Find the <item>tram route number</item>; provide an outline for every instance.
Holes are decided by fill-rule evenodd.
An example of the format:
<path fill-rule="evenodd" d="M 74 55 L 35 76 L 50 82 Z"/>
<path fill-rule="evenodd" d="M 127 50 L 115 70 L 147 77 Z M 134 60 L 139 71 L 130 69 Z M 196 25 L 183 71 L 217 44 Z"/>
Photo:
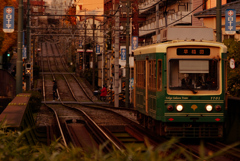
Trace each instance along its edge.
<path fill-rule="evenodd" d="M 211 100 L 220 100 L 220 97 L 211 97 Z"/>

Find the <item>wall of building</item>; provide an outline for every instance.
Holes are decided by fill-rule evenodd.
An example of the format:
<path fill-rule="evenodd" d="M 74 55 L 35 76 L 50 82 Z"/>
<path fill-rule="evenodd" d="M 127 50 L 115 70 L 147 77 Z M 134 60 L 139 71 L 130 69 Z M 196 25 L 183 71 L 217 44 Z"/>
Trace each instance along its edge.
<path fill-rule="evenodd" d="M 203 21 L 203 26 L 210 28 L 214 28 L 212 29 L 216 30 L 216 17 L 207 17 L 209 18 L 204 18 Z M 224 40 L 225 31 L 225 17 L 222 17 L 222 40 Z M 234 38 L 239 39 L 240 39 L 240 35 L 236 34 L 235 33 Z M 239 16 L 237 17 L 236 18 L 236 22 L 240 21 L 240 16 Z M 240 28 L 240 26 L 236 26 L 236 30 L 239 30 Z M 228 36 L 229 39 L 231 37 L 229 36 Z M 227 38 L 226 36 L 225 37 Z"/>
<path fill-rule="evenodd" d="M 210 9 L 211 8 L 216 7 L 217 0 L 208 0 L 206 4 L 206 9 Z M 227 0 L 220 0 L 222 1 L 222 5 L 226 4 L 227 2 Z"/>
<path fill-rule="evenodd" d="M 193 15 L 192 18 L 192 26 L 203 26 L 203 19 L 199 19 L 194 17 Z M 192 5 L 193 7 L 192 8 L 193 10 L 199 6 L 202 5 L 203 1 L 201 0 L 192 0 Z M 192 15 L 203 10 L 203 6 L 200 7 L 194 11 Z"/>

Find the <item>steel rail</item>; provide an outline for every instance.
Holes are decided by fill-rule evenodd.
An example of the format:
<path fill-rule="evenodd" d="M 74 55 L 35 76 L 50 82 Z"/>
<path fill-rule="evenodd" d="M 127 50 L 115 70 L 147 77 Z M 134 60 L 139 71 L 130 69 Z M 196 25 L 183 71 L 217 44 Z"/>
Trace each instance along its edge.
<path fill-rule="evenodd" d="M 61 133 L 62 139 L 65 146 L 67 147 L 67 145 L 65 137 L 63 133 L 63 131 L 60 123 L 59 118 L 55 110 L 46 104 L 46 100 L 45 87 L 45 83 L 44 83 L 45 81 L 43 71 L 43 64 L 42 55 L 44 54 L 41 54 L 42 69 L 42 74 L 43 82 L 42 80 L 43 84 L 43 91 L 44 101 L 44 105 L 53 111 L 55 115 L 55 119 L 56 118 L 60 133 Z M 49 58 L 48 61 L 48 65 L 51 72 L 51 69 L 49 63 Z M 47 48 L 46 49 L 47 51 Z"/>
<path fill-rule="evenodd" d="M 74 78 L 84 93 L 91 102 L 93 102 L 92 97 L 91 99 L 91 95 L 90 97 L 89 95 L 86 90 L 87 89 L 83 88 L 83 86 L 76 77 L 75 74 L 71 73 L 70 73 Z M 61 55 L 60 54 L 60 58 L 62 65 L 63 65 L 65 70 L 68 71 L 66 65 L 62 59 Z M 59 49 L 60 48 L 56 47 L 58 53 L 60 53 L 59 50 Z"/>
<path fill-rule="evenodd" d="M 65 80 L 69 90 L 70 90 L 70 92 L 76 102 L 77 100 L 77 99 L 68 81 L 64 74 L 62 74 L 62 72 L 60 70 L 57 62 L 56 59 L 54 59 L 55 65 L 57 69 L 60 74 L 61 75 L 62 75 Z M 51 43 L 51 47 L 53 55 L 56 57 L 56 56 L 54 52 L 55 52 Z"/>

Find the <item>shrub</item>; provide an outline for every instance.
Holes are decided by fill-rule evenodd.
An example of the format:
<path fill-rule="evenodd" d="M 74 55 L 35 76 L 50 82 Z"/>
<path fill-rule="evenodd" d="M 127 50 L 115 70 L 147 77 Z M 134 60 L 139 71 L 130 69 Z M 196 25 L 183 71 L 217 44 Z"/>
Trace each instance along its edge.
<path fill-rule="evenodd" d="M 115 150 L 112 152 L 107 154 L 103 153 L 103 149 L 104 145 L 100 146 L 99 150 L 93 150 L 90 152 L 83 151 L 83 149 L 75 147 L 71 144 L 67 147 L 60 143 L 60 139 L 57 139 L 48 146 L 41 144 L 33 146 L 29 146 L 24 136 L 28 129 L 22 132 L 12 131 L 8 131 L 3 121 L 0 125 L 0 160 L 10 160 L 23 161 L 27 160 L 32 161 L 77 161 L 81 160 L 88 161 L 141 161 L 145 160 L 158 161 L 162 161 L 183 160 L 178 158 L 181 156 L 185 156 L 186 160 L 190 161 L 195 159 L 183 148 L 177 148 L 169 153 L 169 149 L 173 147 L 177 140 L 173 138 L 166 142 L 160 145 L 155 149 L 147 143 L 147 148 L 143 151 L 140 147 L 134 148 L 130 146 L 124 151 Z M 234 145 L 224 148 L 217 152 L 211 155 L 205 156 L 205 151 L 204 146 L 205 145 L 201 144 L 200 149 L 200 160 L 210 160 L 226 152 L 231 148 L 239 144 L 235 143 Z"/>

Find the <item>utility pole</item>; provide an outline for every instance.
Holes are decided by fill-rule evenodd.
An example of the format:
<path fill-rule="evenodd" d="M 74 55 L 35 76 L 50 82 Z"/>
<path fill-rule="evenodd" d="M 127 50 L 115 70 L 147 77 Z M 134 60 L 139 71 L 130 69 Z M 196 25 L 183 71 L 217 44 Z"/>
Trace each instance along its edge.
<path fill-rule="evenodd" d="M 216 12 L 216 30 L 217 38 L 217 42 L 222 42 L 222 33 L 221 29 L 222 31 L 221 26 L 221 16 L 222 18 L 221 11 L 221 0 L 217 0 L 217 2 L 216 7 L 217 5 Z"/>
<path fill-rule="evenodd" d="M 115 3 L 115 7 L 117 10 L 115 16 L 115 56 L 114 71 L 115 69 L 114 74 L 114 107 L 119 107 L 119 11 L 117 5 L 120 5 Z"/>
<path fill-rule="evenodd" d="M 106 48 L 106 29 L 105 24 L 104 25 L 103 23 L 104 31 L 103 45 L 102 60 L 102 88 L 103 86 L 105 83 L 104 84 L 105 80 L 105 52 L 107 51 Z M 104 17 L 104 23 L 105 23 L 106 19 L 106 17 Z"/>
<path fill-rule="evenodd" d="M 129 37 L 130 37 L 129 32 L 129 16 L 130 0 L 127 0 L 127 19 L 126 34 L 126 78 L 125 97 L 126 97 L 125 100 L 125 107 L 128 108 L 129 104 L 129 46 L 130 42 Z"/>
<path fill-rule="evenodd" d="M 83 74 L 85 72 L 86 62 L 86 49 L 87 51 L 86 46 L 86 26 L 87 28 L 86 19 L 86 9 L 85 11 L 85 15 L 84 28 L 85 28 L 84 35 L 84 47 L 83 60 Z"/>
<path fill-rule="evenodd" d="M 22 93 L 22 73 L 23 69 L 22 54 L 22 48 L 23 32 L 23 0 L 19 0 L 18 18 L 18 35 L 17 54 L 16 71 L 16 94 Z"/>
<path fill-rule="evenodd" d="M 29 15 L 30 5 L 30 0 L 27 0 L 27 63 L 30 63 L 31 61 L 30 45 L 31 45 L 30 30 L 30 19 L 29 17 L 30 13 Z M 31 83 L 31 75 L 33 71 L 31 69 L 31 73 L 27 75 L 26 76 L 26 89 L 28 92 L 31 88 L 30 89 Z"/>
<path fill-rule="evenodd" d="M 95 49 L 96 51 L 95 44 L 95 16 L 93 16 L 93 75 L 92 82 L 93 80 L 92 86 L 93 84 L 93 90 L 95 90 L 95 52 L 96 54 Z"/>

